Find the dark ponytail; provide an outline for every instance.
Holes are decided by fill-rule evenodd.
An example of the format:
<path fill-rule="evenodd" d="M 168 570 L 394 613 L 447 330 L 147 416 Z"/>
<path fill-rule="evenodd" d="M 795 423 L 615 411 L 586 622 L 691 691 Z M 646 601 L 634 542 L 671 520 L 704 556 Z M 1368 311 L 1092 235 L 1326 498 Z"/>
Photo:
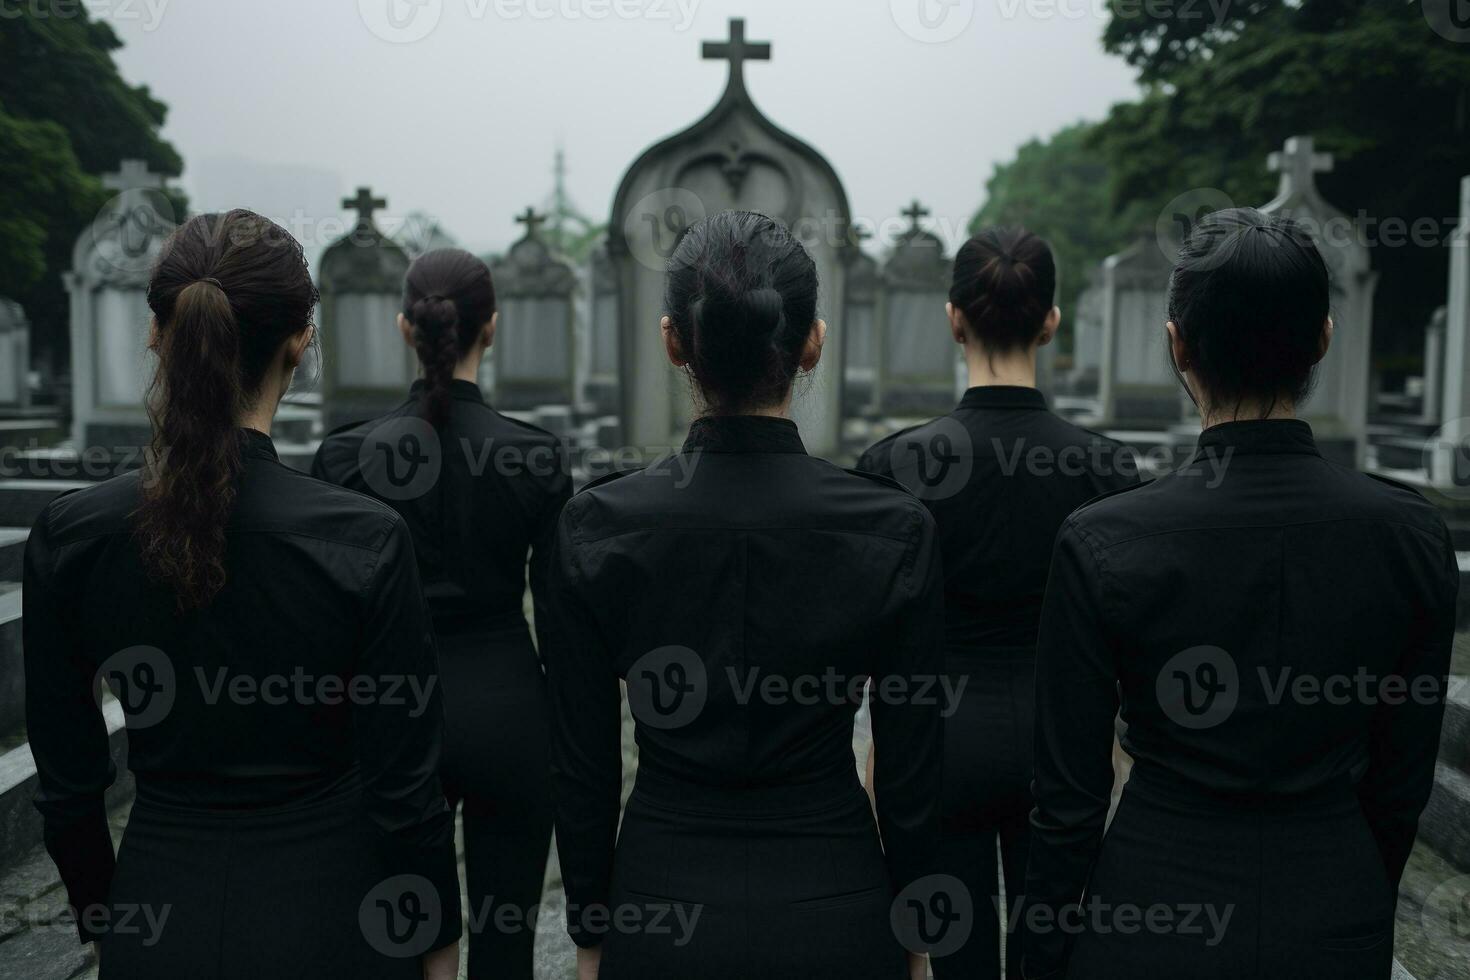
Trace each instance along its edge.
<path fill-rule="evenodd" d="M 241 464 L 241 445 L 236 430 L 241 416 L 251 408 L 268 368 L 285 342 L 308 327 L 317 296 L 300 246 L 284 229 L 251 212 L 238 210 L 192 218 L 171 237 L 154 268 L 147 297 L 154 316 L 157 366 L 148 394 L 148 409 L 153 425 L 153 443 L 145 473 L 142 504 L 134 517 L 143 563 L 150 576 L 174 590 L 181 611 L 205 607 L 225 584 L 226 525 L 234 503 Z"/>
<path fill-rule="evenodd" d="M 818 288 L 816 266 L 804 246 L 772 218 L 750 212 L 722 212 L 691 226 L 671 259 L 665 307 L 708 412 L 716 414 L 735 414 L 780 403 L 791 387 L 816 316 Z"/>
<path fill-rule="evenodd" d="M 985 228 L 963 245 L 956 258 L 949 302 L 962 313 L 978 341 L 989 351 L 1003 353 L 1030 346 L 1036 341 L 1055 302 L 1057 276 L 1054 258 L 1047 242 L 1022 228 Z"/>
<path fill-rule="evenodd" d="M 426 382 L 422 398 L 422 409 L 427 419 L 438 429 L 444 424 L 449 415 L 451 383 L 456 365 L 473 347 L 485 326 L 496 313 L 496 299 L 490 270 L 483 261 L 461 249 L 440 249 L 425 253 L 412 264 L 406 277 L 403 314 L 413 328 L 413 339 Z"/>

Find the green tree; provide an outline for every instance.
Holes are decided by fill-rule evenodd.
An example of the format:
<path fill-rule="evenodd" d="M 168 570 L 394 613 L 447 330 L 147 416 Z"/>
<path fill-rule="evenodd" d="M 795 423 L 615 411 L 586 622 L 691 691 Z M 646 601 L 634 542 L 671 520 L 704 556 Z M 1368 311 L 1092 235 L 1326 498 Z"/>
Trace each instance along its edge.
<path fill-rule="evenodd" d="M 37 353 L 63 365 L 68 353 L 66 299 L 60 276 L 69 268 L 74 240 L 110 196 L 99 179 L 126 158 L 144 159 L 154 172 L 178 176 L 183 164 L 178 152 L 159 135 L 167 109 L 143 87 L 129 85 L 119 74 L 111 54 L 122 45 L 109 25 L 90 19 L 83 4 L 41 11 L 29 6 L 0 21 L 0 158 L 0 294 L 20 301 L 32 322 Z"/>
<path fill-rule="evenodd" d="M 1261 205 L 1274 196 L 1276 178 L 1266 171 L 1265 159 L 1291 135 L 1308 134 L 1336 158 L 1336 170 L 1318 178 L 1323 194 L 1346 213 L 1365 218 L 1380 281 L 1375 312 L 1375 346 L 1379 354 L 1420 350 L 1424 323 L 1445 297 L 1448 258 L 1443 245 L 1457 213 L 1459 180 L 1470 168 L 1470 45 L 1453 43 L 1430 28 L 1420 4 L 1374 0 L 1265 1 L 1231 5 L 1234 19 L 1220 27 L 1114 16 L 1105 33 L 1105 45 L 1138 66 L 1146 89 L 1141 101 L 1115 106 L 1091 141 L 1110 168 L 1112 213 L 1150 218 L 1181 192 L 1205 188 L 1218 189 L 1240 204 Z M 1439 222 L 1433 244 L 1409 244 L 1388 230 L 1393 222 L 1409 228 L 1416 221 Z"/>
<path fill-rule="evenodd" d="M 1087 285 L 1087 274 L 1099 261 L 1129 243 L 1127 220 L 1114 213 L 1109 198 L 1109 167 L 1090 145 L 1094 125 L 1079 122 L 1062 130 L 1046 141 L 1032 140 L 1020 148 L 1013 162 L 997 165 L 987 184 L 986 202 L 972 221 L 972 232 L 989 225 L 1023 226 L 1049 240 L 1058 261 L 1059 301 L 1066 317 L 1077 309 L 1077 298 Z M 1065 327 L 1060 340 L 1069 349 L 1071 333 Z"/>

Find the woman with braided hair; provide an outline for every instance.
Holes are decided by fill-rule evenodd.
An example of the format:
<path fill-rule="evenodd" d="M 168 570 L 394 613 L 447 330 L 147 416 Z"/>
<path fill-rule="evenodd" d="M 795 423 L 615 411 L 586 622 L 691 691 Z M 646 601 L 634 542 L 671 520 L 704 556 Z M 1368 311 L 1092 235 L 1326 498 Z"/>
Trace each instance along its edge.
<path fill-rule="evenodd" d="M 403 404 L 383 417 L 341 429 L 325 439 L 314 463 L 315 476 L 378 497 L 400 513 L 412 532 L 440 658 L 447 739 L 441 774 L 451 806 L 463 805 L 467 892 L 470 900 L 469 978 L 531 980 L 535 927 L 552 827 L 544 673 L 523 610 L 528 564 L 537 636 L 544 650 L 554 623 L 544 607 L 546 570 L 557 519 L 571 489 L 559 444 L 553 435 L 494 411 L 477 385 L 479 367 L 494 339 L 498 318 L 491 272 L 484 262 L 462 249 L 442 249 L 419 256 L 408 272 L 399 330 L 420 361 L 421 374 Z"/>

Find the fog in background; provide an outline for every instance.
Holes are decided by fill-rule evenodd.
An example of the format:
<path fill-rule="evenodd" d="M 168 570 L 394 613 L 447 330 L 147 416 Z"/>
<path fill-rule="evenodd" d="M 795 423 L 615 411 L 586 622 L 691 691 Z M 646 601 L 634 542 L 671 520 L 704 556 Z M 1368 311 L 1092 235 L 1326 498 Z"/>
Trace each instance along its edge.
<path fill-rule="evenodd" d="M 305 239 L 340 233 L 339 199 L 364 183 L 389 200 L 385 228 L 412 211 L 430 212 L 461 243 L 477 251 L 499 250 L 520 236 L 513 215 L 550 197 L 554 150 L 565 148 L 570 197 L 587 216 L 604 222 L 623 172 L 647 146 L 692 124 L 716 102 L 726 83 L 726 64 L 700 60 L 701 41 L 726 39 L 730 16 L 745 17 L 750 40 L 772 42 L 774 61 L 747 65 L 749 89 L 766 115 L 828 156 L 846 185 L 855 218 L 889 221 L 916 195 L 934 210 L 934 227 L 955 243 L 984 196 L 985 178 L 1021 144 L 1082 118 L 1095 119 L 1135 91 L 1129 67 L 1101 51 L 1102 4 L 1081 0 L 325 0 L 111 0 L 93 13 L 112 25 L 126 45 L 116 58 L 127 80 L 146 85 L 170 107 L 165 133 L 187 162 L 181 182 L 199 211 L 243 205 L 283 218 L 296 213 Z M 329 242 L 306 241 L 312 255 Z"/>

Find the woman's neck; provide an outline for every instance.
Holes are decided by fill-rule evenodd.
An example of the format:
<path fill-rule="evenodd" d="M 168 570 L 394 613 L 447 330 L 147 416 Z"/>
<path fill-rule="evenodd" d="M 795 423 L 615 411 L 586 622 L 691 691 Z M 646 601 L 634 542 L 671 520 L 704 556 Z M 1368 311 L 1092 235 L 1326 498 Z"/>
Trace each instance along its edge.
<path fill-rule="evenodd" d="M 1264 403 L 1255 402 L 1241 404 L 1230 409 L 1212 408 L 1201 412 L 1203 430 L 1222 424 L 1238 421 L 1289 420 L 1296 418 L 1295 407 L 1291 402 Z"/>
<path fill-rule="evenodd" d="M 1010 386 L 1035 388 L 1037 351 L 1035 345 L 1003 353 L 995 353 L 982 350 L 978 344 L 968 343 L 964 348 L 969 387 Z"/>

